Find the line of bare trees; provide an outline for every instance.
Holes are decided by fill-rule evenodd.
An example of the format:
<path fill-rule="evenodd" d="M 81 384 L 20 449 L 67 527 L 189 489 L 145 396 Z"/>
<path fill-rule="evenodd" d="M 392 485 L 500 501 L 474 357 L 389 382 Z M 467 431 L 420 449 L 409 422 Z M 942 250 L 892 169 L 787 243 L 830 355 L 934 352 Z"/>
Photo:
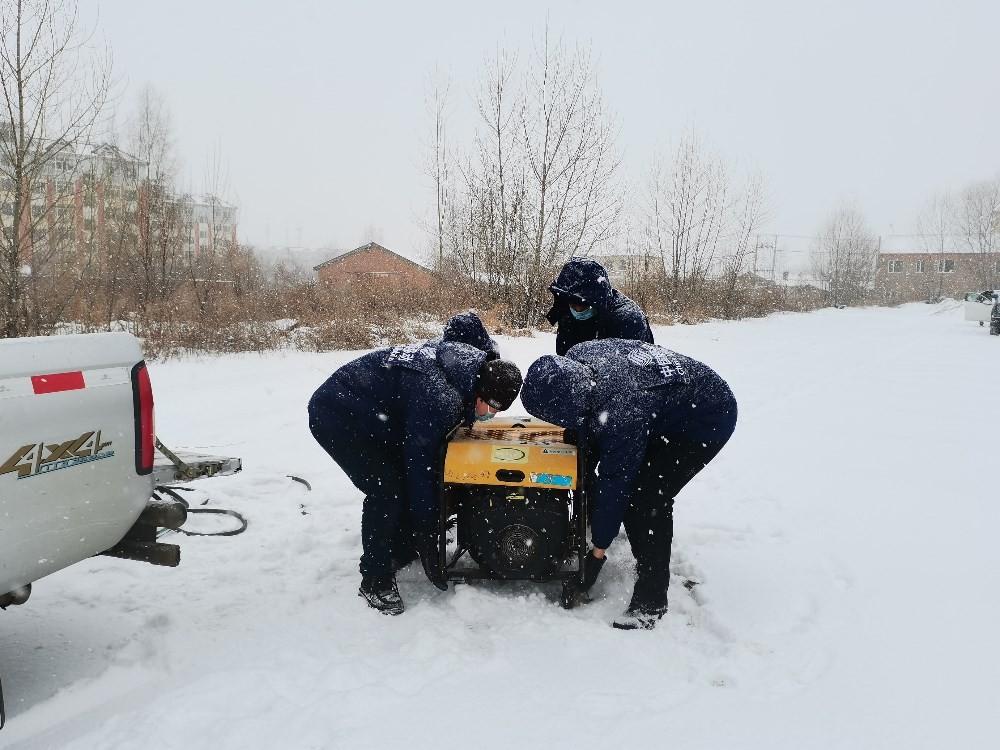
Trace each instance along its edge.
<path fill-rule="evenodd" d="M 1000 173 L 991 178 L 973 181 L 957 192 L 943 192 L 930 196 L 918 215 L 913 227 L 915 250 L 933 254 L 959 251 L 967 255 L 971 261 L 974 275 L 981 289 L 993 287 L 999 282 L 996 265 L 1000 251 Z"/>
<path fill-rule="evenodd" d="M 962 253 L 962 262 L 971 268 L 974 282 L 980 289 L 995 288 L 1000 282 L 997 266 L 1000 259 L 1000 174 L 991 178 L 973 181 L 957 192 L 940 192 L 929 197 L 913 222 L 911 234 L 905 235 L 904 252 L 925 254 L 931 263 L 948 255 Z M 837 305 L 852 305 L 879 302 L 883 296 L 876 287 L 878 264 L 883 247 L 881 239 L 870 227 L 861 210 L 853 203 L 845 202 L 832 211 L 820 229 L 811 249 L 811 269 L 815 279 L 823 286 L 828 302 Z M 925 275 L 923 292 L 929 300 L 942 297 L 945 277 L 941 272 Z"/>
<path fill-rule="evenodd" d="M 178 163 L 167 105 L 152 87 L 141 91 L 135 112 L 117 129 L 106 114 L 118 99 L 109 53 L 79 27 L 75 0 L 1 0 L 3 36 L 0 69 L 5 108 L 0 117 L 0 226 L 0 333 L 5 336 L 45 333 L 68 321 L 83 329 L 123 326 L 146 338 L 148 347 L 238 348 L 256 337 L 250 348 L 260 348 L 272 327 L 250 324 L 280 316 L 320 324 L 324 315 L 378 307 L 379 290 L 371 290 L 371 305 L 332 300 L 288 273 L 266 278 L 251 251 L 223 235 L 227 182 L 217 154 L 206 171 L 208 215 L 192 216 L 193 201 L 178 189 Z M 537 324 L 550 301 L 546 287 L 563 262 L 575 255 L 616 258 L 623 287 L 649 311 L 678 315 L 703 301 L 711 313 L 736 317 L 774 308 L 753 273 L 754 238 L 768 214 L 766 191 L 759 174 L 742 175 L 733 162 L 713 152 L 692 128 L 669 154 L 652 156 L 645 181 L 636 187 L 625 180 L 617 126 L 597 83 L 598 71 L 589 51 L 552 36 L 547 27 L 525 62 L 503 49 L 488 59 L 472 103 L 475 129 L 453 143 L 449 129 L 451 102 L 447 81 L 435 75 L 428 92 L 432 126 L 427 171 L 434 185 L 434 219 L 429 224 L 442 282 L 423 308 L 445 313 L 450 300 L 491 309 L 499 324 L 517 329 Z M 209 233 L 191 251 L 191 233 L 206 225 Z"/>
<path fill-rule="evenodd" d="M 733 163 L 712 151 L 691 128 L 672 154 L 653 156 L 645 183 L 636 188 L 627 183 L 617 142 L 619 128 L 597 84 L 597 69 L 588 49 L 571 46 L 545 29 L 524 66 L 509 50 L 500 49 L 487 60 L 474 98 L 475 132 L 455 144 L 448 129 L 452 105 L 449 82 L 437 73 L 428 84 L 427 102 L 433 136 L 425 146 L 428 176 L 434 187 L 434 219 L 428 222 L 439 270 L 480 281 L 485 304 L 497 308 L 516 327 L 536 324 L 550 301 L 545 288 L 561 265 L 573 255 L 612 256 L 626 266 L 629 291 L 649 309 L 675 313 L 706 294 L 723 301 L 720 313 L 736 316 L 746 311 L 737 301 L 752 281 L 754 238 L 770 213 L 765 187 L 760 174 L 741 175 Z"/>

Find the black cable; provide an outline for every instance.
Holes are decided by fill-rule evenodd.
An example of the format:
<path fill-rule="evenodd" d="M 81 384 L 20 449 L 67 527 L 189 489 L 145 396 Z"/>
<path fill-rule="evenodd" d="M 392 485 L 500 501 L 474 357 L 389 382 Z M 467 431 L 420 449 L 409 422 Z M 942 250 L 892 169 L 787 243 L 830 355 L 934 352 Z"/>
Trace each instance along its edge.
<path fill-rule="evenodd" d="M 183 504 L 185 508 L 189 508 L 190 506 L 186 500 L 178 494 L 177 490 L 191 491 L 191 488 L 177 487 L 159 486 L 155 488 L 155 492 L 162 492 L 168 495 Z"/>
<path fill-rule="evenodd" d="M 177 491 L 183 491 L 187 492 L 194 491 L 194 488 L 182 487 L 175 487 L 162 485 L 156 487 L 154 492 L 161 492 L 173 498 L 185 506 L 189 515 L 199 513 L 208 514 L 227 515 L 237 519 L 241 524 L 238 529 L 216 532 L 200 532 L 190 531 L 180 528 L 173 530 L 189 536 L 234 536 L 240 534 L 248 528 L 248 522 L 242 515 L 235 511 L 225 509 L 203 508 L 191 508 L 189 503 Z"/>
<path fill-rule="evenodd" d="M 191 508 L 187 510 L 189 514 L 196 513 L 226 515 L 236 518 L 240 522 L 241 526 L 237 529 L 218 532 L 199 532 L 189 531 L 181 528 L 175 530 L 179 532 L 191 536 L 235 536 L 245 531 L 248 526 L 247 520 L 240 514 L 234 511 L 225 509 L 199 508 Z"/>
<path fill-rule="evenodd" d="M 303 485 L 310 491 L 312 490 L 310 483 L 306 480 L 300 477 L 293 475 L 285 475 L 294 481 L 299 483 Z"/>

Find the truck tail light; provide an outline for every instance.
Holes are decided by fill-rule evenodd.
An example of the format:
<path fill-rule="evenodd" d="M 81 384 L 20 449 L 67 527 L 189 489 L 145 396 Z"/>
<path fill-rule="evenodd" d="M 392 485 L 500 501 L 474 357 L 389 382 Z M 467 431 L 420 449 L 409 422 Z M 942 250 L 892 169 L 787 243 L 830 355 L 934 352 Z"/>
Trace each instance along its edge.
<path fill-rule="evenodd" d="M 154 459 L 155 430 L 154 425 L 154 404 L 152 390 L 148 371 L 144 362 L 140 362 L 131 370 L 131 377 L 133 392 L 135 427 L 135 454 L 136 470 L 138 474 L 145 475 L 152 472 Z"/>

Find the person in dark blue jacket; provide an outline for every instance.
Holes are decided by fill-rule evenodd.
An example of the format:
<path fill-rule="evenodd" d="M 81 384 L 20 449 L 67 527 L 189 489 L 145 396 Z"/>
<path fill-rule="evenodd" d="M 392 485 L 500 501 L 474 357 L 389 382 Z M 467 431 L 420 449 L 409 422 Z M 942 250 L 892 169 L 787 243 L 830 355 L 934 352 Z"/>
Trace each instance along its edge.
<path fill-rule="evenodd" d="M 606 553 L 623 523 L 637 564 L 637 577 L 631 602 L 614 626 L 621 629 L 652 628 L 666 611 L 670 553 L 673 531 L 673 505 L 676 494 L 719 453 L 734 431 L 738 405 L 727 383 L 707 365 L 662 347 L 643 342 L 609 339 L 582 343 L 571 348 L 565 357 L 548 355 L 536 360 L 527 371 L 521 395 L 523 407 L 535 417 L 576 431 L 588 457 L 587 490 L 591 512 L 591 550 L 587 555 L 581 590 L 586 591 L 597 581 Z"/>
<path fill-rule="evenodd" d="M 470 345 L 486 353 L 488 359 L 498 359 L 500 356 L 496 342 L 491 338 L 484 324 L 475 311 L 471 310 L 451 317 L 446 323 L 441 341 L 456 341 Z"/>
<path fill-rule="evenodd" d="M 405 546 L 410 540 L 400 538 L 401 519 L 408 516 L 413 525 L 413 540 L 429 580 L 443 590 L 447 589 L 438 552 L 438 468 L 441 447 L 447 435 L 459 424 L 485 419 L 508 408 L 519 393 L 522 377 L 515 363 L 497 359 L 487 360 L 487 354 L 466 344 L 452 341 L 430 341 L 419 344 L 380 349 L 341 366 L 313 395 L 308 406 L 310 430 L 319 443 L 365 495 L 362 516 L 361 596 L 375 609 L 394 616 L 404 610 L 396 585 L 393 558 L 407 560 Z"/>
<path fill-rule="evenodd" d="M 612 286 L 607 272 L 599 262 L 585 258 L 573 258 L 564 265 L 555 281 L 549 288 L 554 297 L 554 302 L 546 317 L 550 324 L 557 325 L 556 354 L 565 355 L 571 347 L 584 341 L 611 338 L 629 339 L 654 343 L 652 332 L 645 314 L 637 304 Z"/>

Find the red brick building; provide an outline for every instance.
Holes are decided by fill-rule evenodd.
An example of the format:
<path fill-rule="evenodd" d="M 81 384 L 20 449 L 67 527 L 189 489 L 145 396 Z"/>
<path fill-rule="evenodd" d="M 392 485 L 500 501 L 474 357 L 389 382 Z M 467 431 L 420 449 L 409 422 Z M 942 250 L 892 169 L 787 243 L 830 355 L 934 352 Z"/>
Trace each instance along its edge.
<path fill-rule="evenodd" d="M 433 273 L 424 267 L 373 242 L 337 256 L 315 267 L 319 282 L 342 288 L 346 288 L 354 285 L 374 286 L 392 290 L 409 289 L 423 290 L 432 286 L 435 280 Z"/>
<path fill-rule="evenodd" d="M 932 300 L 946 297 L 961 299 L 965 293 L 1000 287 L 1000 253 L 986 253 L 953 251 L 936 253 L 913 252 L 879 253 L 875 281 L 875 287 L 882 301 L 889 303 Z"/>

